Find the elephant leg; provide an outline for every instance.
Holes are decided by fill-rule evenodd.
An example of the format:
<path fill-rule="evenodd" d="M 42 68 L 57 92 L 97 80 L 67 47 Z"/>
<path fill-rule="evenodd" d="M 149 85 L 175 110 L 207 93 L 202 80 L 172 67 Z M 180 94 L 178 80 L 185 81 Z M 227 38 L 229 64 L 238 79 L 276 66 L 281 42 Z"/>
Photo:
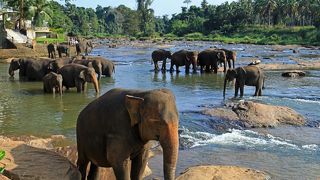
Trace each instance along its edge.
<path fill-rule="evenodd" d="M 89 171 L 88 178 L 86 179 L 91 180 L 98 180 L 99 176 L 99 170 L 98 166 L 97 166 L 93 163 L 91 161 L 90 165 L 90 169 Z"/>
<path fill-rule="evenodd" d="M 218 71 L 218 65 L 217 61 L 215 62 L 214 62 L 212 66 L 213 66 L 214 73 L 217 73 Z"/>
<path fill-rule="evenodd" d="M 190 69 L 190 65 L 185 65 L 185 72 L 188 73 L 189 73 Z"/>
<path fill-rule="evenodd" d="M 81 86 L 83 86 L 82 82 L 77 81 L 75 82 L 76 84 L 77 91 L 79 94 L 79 91 L 80 93 L 83 87 Z"/>
<path fill-rule="evenodd" d="M 84 92 L 86 84 L 86 82 L 83 82 L 81 87 L 82 87 L 81 91 Z"/>
<path fill-rule="evenodd" d="M 149 151 L 148 149 L 143 149 L 133 160 L 132 158 L 131 171 L 131 180 L 138 180 L 142 179 L 143 174 L 144 172 L 148 161 Z"/>
<path fill-rule="evenodd" d="M 78 157 L 77 163 L 77 167 L 79 170 L 81 174 L 81 180 L 86 180 L 87 172 L 86 174 L 88 163 L 90 162 L 85 158 L 80 158 Z"/>
<path fill-rule="evenodd" d="M 117 180 L 130 180 L 130 160 L 129 158 L 121 162 L 118 162 L 116 165 L 112 166 L 113 169 Z"/>
<path fill-rule="evenodd" d="M 237 97 L 238 95 L 239 88 L 240 88 L 238 83 L 236 79 L 235 88 L 235 93 L 234 97 Z"/>
<path fill-rule="evenodd" d="M 179 67 L 178 65 L 174 65 L 176 66 L 176 73 L 179 73 L 180 72 Z"/>
<path fill-rule="evenodd" d="M 244 85 L 240 85 L 240 97 L 243 97 L 244 91 Z"/>
<path fill-rule="evenodd" d="M 166 70 L 166 59 L 164 59 L 162 63 L 162 69 L 161 67 L 162 71 L 164 71 Z"/>
<path fill-rule="evenodd" d="M 231 61 L 232 60 L 228 59 L 228 66 L 230 70 L 231 68 Z"/>
<path fill-rule="evenodd" d="M 158 62 L 157 61 L 153 61 L 154 63 L 154 70 L 157 71 L 158 69 Z"/>
<path fill-rule="evenodd" d="M 227 62 L 225 60 L 224 65 L 224 71 L 222 72 L 226 72 L 226 66 Z"/>
<path fill-rule="evenodd" d="M 173 64 L 171 62 L 170 71 L 172 73 L 174 69 L 173 68 Z"/>

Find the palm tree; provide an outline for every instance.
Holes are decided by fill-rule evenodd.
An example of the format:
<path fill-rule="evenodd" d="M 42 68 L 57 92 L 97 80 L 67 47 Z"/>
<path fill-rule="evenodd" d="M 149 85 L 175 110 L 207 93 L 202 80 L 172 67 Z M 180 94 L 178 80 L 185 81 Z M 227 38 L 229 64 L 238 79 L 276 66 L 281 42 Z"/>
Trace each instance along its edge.
<path fill-rule="evenodd" d="M 51 16 L 52 12 L 50 8 L 50 3 L 46 0 L 33 0 L 32 3 L 32 4 L 29 9 L 29 13 L 32 15 L 33 19 L 33 25 L 38 26 L 38 27 L 43 25 L 43 22 L 44 20 L 51 21 Z"/>
<path fill-rule="evenodd" d="M 189 6 L 189 4 L 193 1 L 189 0 L 184 0 L 183 3 L 187 4 L 187 9 Z"/>

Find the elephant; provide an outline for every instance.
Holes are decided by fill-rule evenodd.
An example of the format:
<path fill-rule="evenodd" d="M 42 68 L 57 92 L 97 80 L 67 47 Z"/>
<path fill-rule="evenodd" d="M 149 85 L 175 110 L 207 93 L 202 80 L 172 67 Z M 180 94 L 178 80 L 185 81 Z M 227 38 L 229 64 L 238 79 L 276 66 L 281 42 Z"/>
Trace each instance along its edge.
<path fill-rule="evenodd" d="M 158 63 L 158 61 L 162 61 L 162 66 L 161 70 L 164 71 L 166 71 L 166 58 L 171 59 L 171 52 L 163 49 L 159 49 L 152 52 L 152 58 L 154 65 L 154 70 L 157 71 L 159 70 Z"/>
<path fill-rule="evenodd" d="M 96 93 L 99 93 L 99 83 L 98 83 L 95 70 L 92 68 L 88 67 L 78 64 L 67 64 L 58 70 L 58 74 L 61 74 L 63 78 L 63 86 L 65 86 L 67 90 L 71 87 L 75 87 L 77 88 L 77 92 L 81 92 L 85 90 L 84 89 L 86 82 L 92 82 L 95 88 Z"/>
<path fill-rule="evenodd" d="M 226 55 L 224 51 L 215 49 L 208 49 L 203 51 L 198 54 L 198 65 L 200 66 L 200 70 L 201 74 L 203 72 L 203 68 L 206 67 L 206 71 L 208 72 L 212 70 L 216 73 L 218 72 L 218 65 L 219 63 L 223 63 L 224 65 L 224 72 L 226 72 Z"/>
<path fill-rule="evenodd" d="M 181 50 L 176 52 L 171 56 L 171 63 L 170 72 L 172 73 L 174 69 L 173 70 L 173 66 L 176 66 L 176 71 L 177 73 L 181 71 L 179 71 L 179 66 L 185 66 L 185 69 L 186 73 L 189 73 L 190 65 L 191 63 L 193 67 L 193 72 L 196 72 L 197 62 L 198 53 L 197 51 L 193 51 Z"/>
<path fill-rule="evenodd" d="M 66 58 L 60 58 L 49 62 L 48 67 L 48 69 L 49 71 L 57 73 L 59 69 L 65 65 L 70 63 L 72 60 L 72 58 L 64 57 Z"/>
<path fill-rule="evenodd" d="M 69 46 L 65 44 L 59 44 L 58 46 L 57 44 L 57 49 L 59 57 L 60 58 L 62 58 L 62 53 L 65 53 L 68 58 L 69 54 Z"/>
<path fill-rule="evenodd" d="M 55 94 L 55 92 L 60 93 L 61 96 L 62 94 L 62 85 L 63 79 L 61 74 L 57 74 L 53 72 L 51 72 L 49 73 L 43 77 L 43 89 L 45 93 L 51 93 Z"/>
<path fill-rule="evenodd" d="M 222 50 L 225 52 L 226 56 L 226 58 L 229 68 L 232 68 L 231 66 L 231 62 L 232 60 L 233 69 L 234 67 L 235 69 L 236 54 L 236 52 L 231 50 L 225 49 L 219 49 Z"/>
<path fill-rule="evenodd" d="M 80 41 L 76 44 L 77 55 L 80 55 L 82 51 L 83 52 L 85 53 L 83 54 L 87 56 L 90 52 L 91 52 L 93 48 L 93 44 L 91 40 L 87 40 L 83 38 L 82 38 L 78 40 Z"/>
<path fill-rule="evenodd" d="M 114 72 L 115 74 L 115 65 L 112 61 L 100 56 L 87 56 L 84 58 L 92 62 L 92 65 L 93 67 L 96 71 L 98 75 L 98 80 L 103 75 L 107 77 L 111 77 Z M 98 68 L 102 67 L 101 68 L 101 69 Z M 100 65 L 101 63 L 101 67 Z"/>
<path fill-rule="evenodd" d="M 50 43 L 50 45 L 49 43 L 47 47 L 48 53 L 48 58 L 55 59 L 56 58 L 56 54 L 54 44 Z"/>
<path fill-rule="evenodd" d="M 14 76 L 14 71 L 19 69 L 20 70 L 19 75 L 20 78 L 23 79 L 31 81 L 42 81 L 42 79 L 46 74 L 50 72 L 48 68 L 48 64 L 53 60 L 50 59 L 13 59 L 10 64 L 9 70 L 9 74 L 10 76 Z"/>
<path fill-rule="evenodd" d="M 255 86 L 256 88 L 254 96 L 261 96 L 262 94 L 262 90 L 264 87 L 265 76 L 263 72 L 259 67 L 255 66 L 246 66 L 242 67 L 239 67 L 235 69 L 228 69 L 228 70 L 225 76 L 223 96 L 225 97 L 226 85 L 226 83 L 232 81 L 236 78 L 235 87 L 235 93 L 234 97 L 237 97 L 239 89 L 240 89 L 240 97 L 243 97 L 244 89 L 244 85 L 251 86 Z"/>
<path fill-rule="evenodd" d="M 164 180 L 174 180 L 175 176 L 175 172 L 178 155 L 179 140 L 178 135 L 179 118 L 174 95 L 169 89 L 157 89 L 145 91 L 141 90 L 112 89 L 85 107 L 80 113 L 77 120 L 76 132 L 78 155 L 77 166 L 82 176 L 82 180 L 86 179 L 87 174 L 86 172 L 88 164 L 91 161 L 88 179 L 95 179 L 98 175 L 98 167 L 112 167 L 117 180 L 141 179 L 148 160 L 148 153 L 151 145 L 148 141 L 153 140 L 159 141 L 163 149 L 163 158 Z"/>

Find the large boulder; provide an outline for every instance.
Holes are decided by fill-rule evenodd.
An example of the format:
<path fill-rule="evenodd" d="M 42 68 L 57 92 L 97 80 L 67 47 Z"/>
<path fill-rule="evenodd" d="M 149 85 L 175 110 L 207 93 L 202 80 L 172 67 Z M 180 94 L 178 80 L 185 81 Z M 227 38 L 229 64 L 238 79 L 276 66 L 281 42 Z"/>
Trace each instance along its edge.
<path fill-rule="evenodd" d="M 11 179 L 23 179 L 27 180 L 40 179 L 80 179 L 80 174 L 75 165 L 70 162 L 67 158 L 63 157 L 56 153 L 48 150 L 34 147 L 28 145 L 23 141 L 15 141 L 1 136 L 0 141 L 0 148 L 6 152 L 6 157 L 0 162 L 5 165 L 6 170 L 5 175 Z M 36 144 L 39 145 L 39 143 Z"/>
<path fill-rule="evenodd" d="M 239 121 L 243 123 L 245 127 L 252 127 L 250 128 L 259 127 L 275 127 L 281 124 L 294 125 L 300 126 L 305 124 L 305 120 L 303 116 L 297 113 L 297 112 L 290 108 L 282 106 L 275 106 L 257 103 L 250 101 L 241 101 L 241 102 L 231 105 L 228 107 L 220 108 L 206 109 L 201 113 L 226 120 L 235 121 Z"/>
<path fill-rule="evenodd" d="M 187 168 L 178 178 L 177 176 L 177 180 L 240 180 L 238 179 L 247 180 L 261 180 L 270 179 L 270 178 L 266 173 L 252 169 L 242 167 L 230 166 L 195 166 L 197 167 L 193 167 Z"/>

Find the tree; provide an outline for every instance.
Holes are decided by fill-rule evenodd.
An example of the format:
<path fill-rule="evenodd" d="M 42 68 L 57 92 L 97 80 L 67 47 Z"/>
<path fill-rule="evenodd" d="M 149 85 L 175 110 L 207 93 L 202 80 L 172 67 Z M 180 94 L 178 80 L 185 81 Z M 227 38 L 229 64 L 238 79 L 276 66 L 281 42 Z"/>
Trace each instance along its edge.
<path fill-rule="evenodd" d="M 140 25 L 140 29 L 144 34 L 145 35 L 151 35 L 154 31 L 155 27 L 154 22 L 154 13 L 153 9 L 150 8 L 151 4 L 152 4 L 153 0 L 137 0 L 138 5 L 138 9 L 137 10 L 141 18 Z"/>
<path fill-rule="evenodd" d="M 184 0 L 183 3 L 187 4 L 187 9 L 189 6 L 189 4 L 193 1 L 189 0 Z"/>
<path fill-rule="evenodd" d="M 29 8 L 29 13 L 32 15 L 33 19 L 33 25 L 37 26 L 38 27 L 43 26 L 43 21 L 46 20 L 50 23 L 52 19 L 51 18 L 52 11 L 51 10 L 51 4 L 46 0 L 31 0 L 31 5 Z"/>

